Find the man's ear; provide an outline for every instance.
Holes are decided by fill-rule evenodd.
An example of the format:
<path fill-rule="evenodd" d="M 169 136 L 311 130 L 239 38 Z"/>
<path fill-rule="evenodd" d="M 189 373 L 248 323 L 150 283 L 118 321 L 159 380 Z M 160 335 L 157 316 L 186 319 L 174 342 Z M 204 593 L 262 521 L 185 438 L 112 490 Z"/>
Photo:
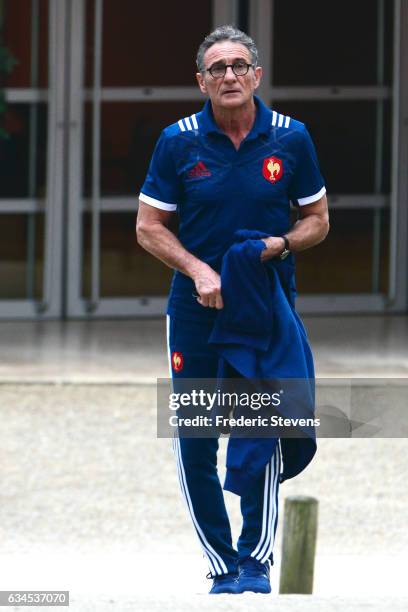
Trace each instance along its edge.
<path fill-rule="evenodd" d="M 207 90 L 205 80 L 201 72 L 197 72 L 196 75 L 196 77 L 200 90 L 203 94 L 207 94 Z"/>
<path fill-rule="evenodd" d="M 257 66 L 254 71 L 255 81 L 255 89 L 257 89 L 261 81 L 263 72 L 262 67 L 258 66 Z"/>

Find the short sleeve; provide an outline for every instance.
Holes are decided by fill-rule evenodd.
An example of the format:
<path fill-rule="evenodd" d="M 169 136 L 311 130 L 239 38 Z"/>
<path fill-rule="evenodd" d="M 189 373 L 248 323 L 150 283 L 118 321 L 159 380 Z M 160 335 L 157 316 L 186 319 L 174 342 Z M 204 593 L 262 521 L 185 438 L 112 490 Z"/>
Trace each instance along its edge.
<path fill-rule="evenodd" d="M 289 199 L 296 205 L 305 205 L 319 200 L 326 192 L 324 180 L 321 174 L 314 144 L 308 131 L 304 125 L 300 133 L 301 140 L 298 145 L 296 164 L 294 174 L 291 181 L 289 192 Z"/>
<path fill-rule="evenodd" d="M 139 195 L 140 200 L 150 205 L 163 210 L 172 211 L 176 211 L 180 193 L 179 181 L 170 147 L 170 140 L 163 131 L 156 145 L 150 163 L 147 175 Z"/>

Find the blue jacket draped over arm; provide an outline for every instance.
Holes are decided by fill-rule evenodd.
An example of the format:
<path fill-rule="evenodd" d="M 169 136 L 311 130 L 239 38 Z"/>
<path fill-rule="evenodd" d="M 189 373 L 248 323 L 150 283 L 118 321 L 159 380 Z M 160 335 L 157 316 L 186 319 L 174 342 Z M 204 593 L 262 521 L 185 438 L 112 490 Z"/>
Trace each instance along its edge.
<path fill-rule="evenodd" d="M 209 341 L 219 353 L 219 363 L 218 380 L 240 377 L 249 379 L 282 381 L 282 386 L 289 389 L 290 396 L 285 398 L 285 417 L 314 416 L 314 368 L 312 354 L 303 324 L 295 310 L 294 265 L 292 255 L 284 260 L 272 259 L 262 264 L 260 257 L 266 245 L 261 239 L 269 235 L 257 231 L 241 230 L 236 233 L 236 241 L 222 258 L 221 281 L 224 308 L 218 312 Z M 242 495 L 249 490 L 254 479 L 259 478 L 273 454 L 278 441 L 276 437 L 257 438 L 237 437 L 232 433 L 228 441 L 227 458 L 227 474 L 223 489 Z M 316 439 L 314 426 L 306 428 L 304 437 L 281 437 L 280 442 L 283 464 L 280 482 L 297 475 L 310 463 L 316 451 Z M 285 385 L 285 379 L 295 379 L 294 384 Z"/>

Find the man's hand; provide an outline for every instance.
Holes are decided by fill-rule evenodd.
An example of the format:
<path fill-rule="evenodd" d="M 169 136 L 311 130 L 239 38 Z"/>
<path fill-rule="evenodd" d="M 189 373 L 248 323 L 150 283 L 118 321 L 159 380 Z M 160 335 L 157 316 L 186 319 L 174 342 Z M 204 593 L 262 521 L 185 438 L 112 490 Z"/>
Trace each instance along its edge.
<path fill-rule="evenodd" d="M 276 237 L 272 236 L 261 240 L 265 243 L 266 247 L 261 253 L 261 261 L 263 262 L 267 260 L 277 256 L 281 254 L 285 247 L 285 242 L 282 237 Z"/>
<path fill-rule="evenodd" d="M 194 272 L 193 278 L 198 295 L 197 301 L 203 306 L 219 309 L 223 309 L 223 302 L 221 294 L 221 276 L 205 263 L 201 263 Z"/>
<path fill-rule="evenodd" d="M 223 309 L 223 304 L 221 293 L 221 279 L 219 274 L 213 270 L 210 266 L 187 251 L 172 232 L 167 228 L 173 214 L 151 206 L 139 200 L 139 207 L 136 232 L 139 245 L 169 266 L 192 278 L 198 294 L 197 300 L 202 306 Z"/>

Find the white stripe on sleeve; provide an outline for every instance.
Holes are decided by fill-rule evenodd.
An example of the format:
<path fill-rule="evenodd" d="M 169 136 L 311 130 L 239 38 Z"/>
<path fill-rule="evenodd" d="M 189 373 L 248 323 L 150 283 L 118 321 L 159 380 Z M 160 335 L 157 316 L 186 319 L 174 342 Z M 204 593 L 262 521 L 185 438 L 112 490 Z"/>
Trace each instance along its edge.
<path fill-rule="evenodd" d="M 147 195 L 141 192 L 139 195 L 139 199 L 145 203 L 159 209 L 169 211 L 175 211 L 177 208 L 177 204 L 163 202 Z"/>
<path fill-rule="evenodd" d="M 326 192 L 326 188 L 323 186 L 321 190 L 313 195 L 301 198 L 298 198 L 297 201 L 298 202 L 300 206 L 306 205 L 314 202 L 320 199 Z"/>

